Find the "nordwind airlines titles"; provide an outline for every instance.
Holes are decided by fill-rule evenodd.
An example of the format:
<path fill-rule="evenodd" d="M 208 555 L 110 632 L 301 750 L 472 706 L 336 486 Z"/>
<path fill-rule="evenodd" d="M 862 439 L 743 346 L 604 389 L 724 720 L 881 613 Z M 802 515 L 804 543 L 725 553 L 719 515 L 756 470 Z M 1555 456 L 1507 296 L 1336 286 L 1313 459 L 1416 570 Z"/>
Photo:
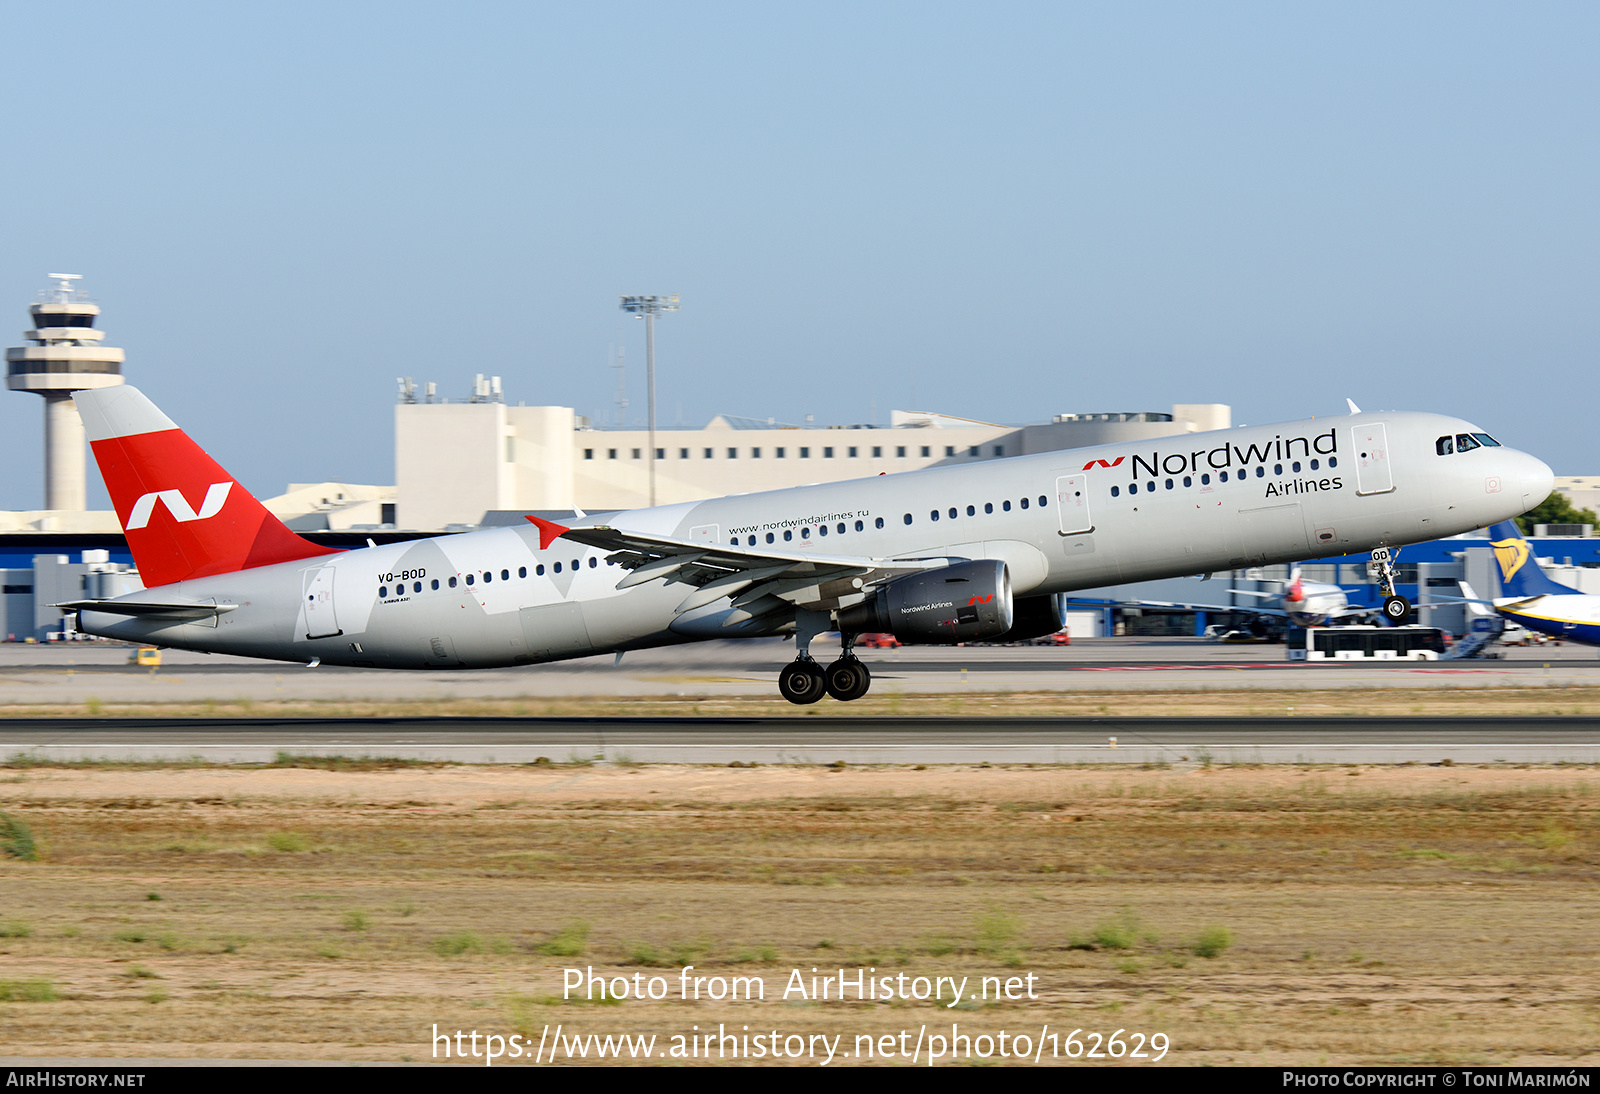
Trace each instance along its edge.
<path fill-rule="evenodd" d="M 85 632 L 144 643 L 291 661 L 401 669 L 477 668 L 529 664 L 708 639 L 793 634 L 798 656 L 779 673 L 779 691 L 794 703 L 858 699 L 870 688 L 869 670 L 850 652 L 855 634 L 887 631 L 906 644 L 1020 640 L 1060 629 L 1058 592 L 1374 550 L 1396 611 L 1387 549 L 1482 528 L 1525 512 L 1550 494 L 1554 479 L 1547 465 L 1458 419 L 1422 412 L 1371 413 L 1031 455 L 585 517 L 561 524 L 529 516 L 526 524 L 338 552 L 293 534 L 134 387 L 119 386 L 73 394 L 146 589 L 114 600 L 70 602 Z M 825 666 L 812 658 L 811 643 L 830 631 L 840 633 L 841 653 Z M 1477 438 L 1467 450 L 1440 442 L 1456 437 Z"/>

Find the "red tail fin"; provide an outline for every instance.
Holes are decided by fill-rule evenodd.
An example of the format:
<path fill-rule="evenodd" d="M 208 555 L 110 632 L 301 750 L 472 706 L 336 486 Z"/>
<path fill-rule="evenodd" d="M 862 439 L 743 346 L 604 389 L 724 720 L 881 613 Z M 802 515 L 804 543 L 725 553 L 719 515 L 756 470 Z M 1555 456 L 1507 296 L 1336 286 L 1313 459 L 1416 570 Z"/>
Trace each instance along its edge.
<path fill-rule="evenodd" d="M 74 400 L 84 421 L 87 436 L 144 583 L 147 587 L 338 552 L 298 537 L 268 511 L 137 389 L 126 385 L 74 393 Z"/>

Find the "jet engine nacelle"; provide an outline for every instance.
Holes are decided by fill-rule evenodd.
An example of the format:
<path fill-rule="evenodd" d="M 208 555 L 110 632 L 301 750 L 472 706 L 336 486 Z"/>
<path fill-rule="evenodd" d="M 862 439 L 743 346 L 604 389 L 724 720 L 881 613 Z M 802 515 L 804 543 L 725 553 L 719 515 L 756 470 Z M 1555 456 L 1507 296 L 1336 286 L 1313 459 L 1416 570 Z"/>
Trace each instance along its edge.
<path fill-rule="evenodd" d="M 1013 628 L 1014 609 L 1006 563 L 1000 560 L 984 560 L 962 563 L 902 578 L 876 591 L 867 601 L 838 612 L 839 629 L 852 633 L 890 633 L 903 644 L 947 644 L 994 637 Z"/>

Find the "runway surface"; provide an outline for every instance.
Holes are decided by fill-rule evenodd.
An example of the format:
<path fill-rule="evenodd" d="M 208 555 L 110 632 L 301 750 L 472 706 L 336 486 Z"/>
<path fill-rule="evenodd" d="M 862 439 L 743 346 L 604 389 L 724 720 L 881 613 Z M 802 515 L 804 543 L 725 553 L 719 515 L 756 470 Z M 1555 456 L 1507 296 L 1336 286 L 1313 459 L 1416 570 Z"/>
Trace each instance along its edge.
<path fill-rule="evenodd" d="M 609 762 L 860 764 L 969 763 L 1600 763 L 1600 718 L 1317 718 L 1313 719 L 1081 718 L 950 719 L 793 717 L 789 718 L 635 718 L 111 719 L 10 719 L 0 723 L 0 756 L 48 759 L 182 760 L 192 758 L 221 763 L 271 762 L 279 752 L 310 756 L 379 757 L 480 763 Z"/>
<path fill-rule="evenodd" d="M 314 702 L 548 698 L 594 696 L 772 696 L 778 671 L 793 655 L 793 644 L 778 638 L 700 643 L 628 653 L 618 665 L 610 654 L 539 666 L 484 670 L 398 671 L 321 667 L 168 650 L 159 670 L 127 665 L 128 648 L 104 644 L 0 645 L 0 707 L 118 703 L 305 700 Z M 1068 647 L 927 647 L 857 650 L 873 674 L 873 695 L 1014 692 L 1130 693 L 1205 689 L 1231 691 L 1297 688 L 1370 690 L 1550 686 L 1600 686 L 1600 657 L 1594 647 L 1570 646 L 1506 650 L 1504 658 L 1447 662 L 1289 663 L 1283 646 L 1224 646 L 1191 638 L 1106 638 L 1079 641 Z M 813 652 L 825 661 L 834 651 L 819 642 Z"/>

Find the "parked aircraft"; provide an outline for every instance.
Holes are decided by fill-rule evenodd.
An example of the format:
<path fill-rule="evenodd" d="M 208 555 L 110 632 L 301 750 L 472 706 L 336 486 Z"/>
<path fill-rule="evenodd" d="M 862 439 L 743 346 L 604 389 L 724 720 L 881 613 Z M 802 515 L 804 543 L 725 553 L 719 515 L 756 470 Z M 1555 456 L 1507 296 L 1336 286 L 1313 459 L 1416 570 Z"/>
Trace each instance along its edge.
<path fill-rule="evenodd" d="M 1125 602 L 1140 607 L 1156 607 L 1283 618 L 1297 626 L 1324 626 L 1333 620 L 1375 615 L 1379 608 L 1350 605 L 1345 589 L 1338 585 L 1307 581 L 1303 578 L 1301 568 L 1296 566 L 1287 581 L 1267 579 L 1284 586 L 1281 593 L 1231 588 L 1226 591 L 1231 595 L 1258 598 L 1257 604 L 1226 604 L 1140 600 Z"/>
<path fill-rule="evenodd" d="M 870 687 L 869 671 L 851 652 L 853 635 L 879 631 L 909 643 L 1019 640 L 1060 628 L 1057 593 L 1110 584 L 1351 553 L 1450 536 L 1526 511 L 1553 489 L 1551 469 L 1533 456 L 1499 445 L 1463 421 L 1425 413 L 1363 414 L 963 463 L 906 473 L 662 506 L 560 524 L 530 516 L 527 527 L 493 529 L 338 552 L 307 542 L 282 525 L 136 388 L 120 386 L 75 394 L 94 453 L 147 589 L 111 600 L 70 602 L 82 631 L 141 643 L 301 662 L 396 668 L 476 668 L 527 664 L 713 638 L 795 634 L 798 657 L 780 672 L 779 689 L 793 703 L 860 698 Z M 810 656 L 814 639 L 839 630 L 843 652 L 825 669 Z M 1440 433 L 1485 438 L 1471 453 L 1435 455 Z"/>
<path fill-rule="evenodd" d="M 1600 645 L 1600 596 L 1584 593 L 1554 581 L 1542 570 L 1514 520 L 1507 520 L 1490 528 L 1491 544 L 1501 577 L 1502 591 L 1508 594 L 1492 601 L 1492 605 L 1504 618 L 1532 631 L 1588 644 Z"/>

